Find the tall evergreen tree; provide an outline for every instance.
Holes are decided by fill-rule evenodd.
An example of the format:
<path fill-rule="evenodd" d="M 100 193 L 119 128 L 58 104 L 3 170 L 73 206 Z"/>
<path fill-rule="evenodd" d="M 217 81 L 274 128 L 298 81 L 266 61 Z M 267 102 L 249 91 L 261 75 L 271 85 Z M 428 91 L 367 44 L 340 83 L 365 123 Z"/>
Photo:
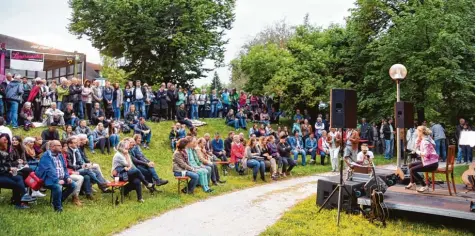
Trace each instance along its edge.
<path fill-rule="evenodd" d="M 218 74 L 215 70 L 211 86 L 211 89 L 215 89 L 217 92 L 222 90 L 222 85 L 219 78 Z"/>

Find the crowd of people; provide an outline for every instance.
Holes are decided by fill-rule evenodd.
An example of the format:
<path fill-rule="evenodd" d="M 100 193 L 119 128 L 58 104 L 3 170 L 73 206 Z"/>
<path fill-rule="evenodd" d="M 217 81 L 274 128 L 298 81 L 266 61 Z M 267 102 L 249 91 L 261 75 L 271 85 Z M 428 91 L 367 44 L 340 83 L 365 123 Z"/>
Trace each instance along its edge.
<path fill-rule="evenodd" d="M 170 145 L 173 151 L 173 176 L 189 176 L 189 185 L 181 191 L 190 195 L 198 185 L 208 194 L 214 190 L 209 186 L 223 184 L 218 167 L 225 162 L 225 173 L 232 169 L 242 176 L 251 168 L 253 181 L 257 181 L 258 175 L 262 181 L 267 181 L 267 170 L 272 180 L 288 177 L 297 165 L 300 155 L 302 167 L 307 164 L 307 155 L 311 155 L 309 163 L 314 164 L 318 155 L 322 166 L 329 156 L 332 171 L 337 171 L 339 151 L 343 149 L 347 164 L 363 162 L 367 153 L 373 154 L 369 149 L 386 154 L 385 158 L 389 159 L 393 157 L 396 130 L 391 119 L 383 119 L 380 124 L 368 124 L 364 118 L 355 129 L 337 129 L 330 127 L 329 115 L 318 115 L 313 127 L 309 112 L 296 110 L 290 130 L 285 126 L 278 126 L 275 131 L 270 124 L 278 122 L 283 113 L 279 112 L 279 101 L 275 102 L 272 96 L 257 96 L 225 89 L 219 94 L 213 90 L 210 94 L 177 88 L 172 84 L 163 84 L 156 93 L 146 84 L 142 86 L 141 81 L 129 81 L 123 90 L 117 83 L 112 86 L 107 80 L 103 88 L 98 81 L 85 81 L 84 85 L 75 78 L 69 79 L 61 78 L 58 86 L 54 81 L 48 86 L 40 77 L 34 80 L 35 84 L 32 88 L 24 77 L 7 75 L 7 79 L 0 85 L 0 91 L 8 113 L 6 121 L 0 115 L 0 188 L 13 188 L 12 203 L 19 209 L 29 208 L 25 203 L 37 197 L 44 197 L 43 193 L 26 188 L 24 182 L 33 172 L 44 181 L 44 188 L 51 190 L 54 210 L 61 212 L 63 203 L 71 194 L 74 205 L 82 205 L 78 195 L 84 194 L 87 199 L 93 199 L 93 183 L 103 192 L 108 192 L 108 182 L 99 165 L 90 161 L 86 155 L 86 147 L 93 155 L 98 148 L 103 153 L 114 151 L 110 175 L 128 183 L 124 192 L 137 191 L 137 201 L 142 202 L 142 184 L 152 193 L 156 187 L 168 183 L 159 177 L 156 170 L 157 166 L 144 155 L 142 148 L 147 149 L 153 137 L 146 120 L 177 120 L 169 135 Z M 421 156 L 428 143 L 433 144 L 436 155 L 444 161 L 447 142 L 443 125 L 431 123 L 431 130 L 424 125 L 408 129 L 405 142 L 405 135 L 401 134 L 402 149 Z M 227 125 L 234 128 L 224 140 L 217 132 L 212 139 L 209 133 L 199 138 L 193 121 L 204 117 L 222 117 Z M 35 122 L 40 122 L 48 127 L 37 137 L 15 137 L 6 125 L 10 125 L 14 129 L 22 125 L 26 131 L 35 126 Z M 461 145 L 458 149 L 458 161 L 472 161 L 472 148 Z M 434 168 L 434 154 L 430 159 L 412 167 L 414 172 Z M 462 118 L 457 128 L 457 141 L 462 132 L 471 128 Z M 121 139 L 120 135 L 133 131 L 133 136 Z M 57 126 L 64 127 L 60 136 Z M 359 152 L 360 144 L 364 144 L 362 149 L 365 153 Z M 248 122 L 253 122 L 253 126 L 248 129 Z M 237 132 L 243 128 L 247 134 Z M 421 140 L 425 141 L 425 145 L 420 144 Z"/>

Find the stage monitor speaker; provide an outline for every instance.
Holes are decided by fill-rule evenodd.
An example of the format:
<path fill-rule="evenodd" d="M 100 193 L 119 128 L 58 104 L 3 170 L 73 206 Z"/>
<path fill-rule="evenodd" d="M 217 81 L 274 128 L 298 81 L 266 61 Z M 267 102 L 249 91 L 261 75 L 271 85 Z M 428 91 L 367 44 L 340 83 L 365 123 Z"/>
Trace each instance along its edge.
<path fill-rule="evenodd" d="M 342 188 L 342 209 L 349 213 L 352 212 L 359 207 L 357 202 L 357 198 L 365 196 L 365 192 L 364 188 L 365 182 L 345 181 L 343 188 L 347 189 L 352 196 L 349 196 L 346 191 Z M 322 178 L 317 181 L 317 189 L 316 204 L 320 206 L 323 204 L 330 195 L 334 189 L 339 183 L 339 176 L 330 176 L 332 177 Z M 325 207 L 327 209 L 332 209 L 337 208 L 338 204 L 338 193 L 333 195 L 333 196 Z"/>
<path fill-rule="evenodd" d="M 330 122 L 330 126 L 333 128 L 357 128 L 357 94 L 355 90 L 345 89 L 331 89 L 330 98 L 331 103 Z"/>
<path fill-rule="evenodd" d="M 414 126 L 414 108 L 413 103 L 409 102 L 405 102 L 401 101 L 402 102 L 396 102 L 395 105 L 395 116 L 396 128 L 413 128 Z"/>

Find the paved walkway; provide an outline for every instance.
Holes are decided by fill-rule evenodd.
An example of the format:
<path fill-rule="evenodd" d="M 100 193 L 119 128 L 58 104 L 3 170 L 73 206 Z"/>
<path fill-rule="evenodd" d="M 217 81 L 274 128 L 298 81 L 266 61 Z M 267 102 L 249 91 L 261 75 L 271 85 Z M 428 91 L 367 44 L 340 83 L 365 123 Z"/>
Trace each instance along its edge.
<path fill-rule="evenodd" d="M 282 215 L 287 210 L 300 201 L 316 193 L 317 183 L 317 179 L 321 176 L 328 176 L 336 174 L 329 172 L 318 175 L 291 179 L 272 183 L 234 192 L 211 198 L 178 209 L 172 210 L 162 215 L 138 224 L 118 234 L 126 236 L 135 235 L 172 235 L 177 236 L 184 235 L 188 236 L 193 235 L 205 235 L 209 236 L 216 235 L 222 236 L 257 235 L 262 232 L 269 226 L 274 224 Z"/>

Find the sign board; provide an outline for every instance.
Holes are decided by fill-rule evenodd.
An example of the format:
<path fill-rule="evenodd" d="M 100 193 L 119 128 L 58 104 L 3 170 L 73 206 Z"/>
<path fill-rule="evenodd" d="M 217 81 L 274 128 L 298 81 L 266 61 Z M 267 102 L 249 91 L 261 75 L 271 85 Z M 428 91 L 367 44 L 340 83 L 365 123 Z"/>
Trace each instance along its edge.
<path fill-rule="evenodd" d="M 10 68 L 13 69 L 21 70 L 38 71 L 43 71 L 44 67 L 44 54 L 40 53 L 24 51 L 15 50 L 11 50 L 10 59 Z"/>
<path fill-rule="evenodd" d="M 459 145 L 468 145 L 472 147 L 474 147 L 476 144 L 476 132 L 474 131 L 462 131 L 460 136 Z"/>

